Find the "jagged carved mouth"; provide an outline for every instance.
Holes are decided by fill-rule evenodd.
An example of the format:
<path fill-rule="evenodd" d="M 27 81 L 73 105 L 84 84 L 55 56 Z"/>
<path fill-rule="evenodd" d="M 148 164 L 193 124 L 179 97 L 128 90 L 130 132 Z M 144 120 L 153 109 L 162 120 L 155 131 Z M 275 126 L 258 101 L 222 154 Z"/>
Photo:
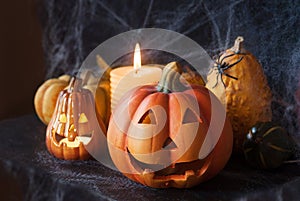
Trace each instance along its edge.
<path fill-rule="evenodd" d="M 56 133 L 55 134 L 55 139 L 58 144 L 61 145 L 65 142 L 68 147 L 79 147 L 79 145 L 81 142 L 85 145 L 87 145 L 90 141 L 92 137 L 92 134 L 89 134 L 77 136 L 75 137 L 74 141 L 70 141 L 64 136 L 60 135 Z"/>
<path fill-rule="evenodd" d="M 134 165 L 132 166 L 138 167 L 140 168 L 143 174 L 148 174 L 155 180 L 178 180 L 187 179 L 187 177 L 192 176 L 196 176 L 198 177 L 204 174 L 208 168 L 210 164 L 210 160 L 202 160 L 198 159 L 193 161 L 176 163 L 173 163 L 166 167 L 165 165 L 157 164 L 147 164 L 142 162 L 138 160 L 132 155 L 128 149 L 127 150 L 130 160 L 130 162 Z"/>
<path fill-rule="evenodd" d="M 58 144 L 61 140 L 65 138 L 65 137 L 56 133 L 55 134 L 55 139 Z"/>

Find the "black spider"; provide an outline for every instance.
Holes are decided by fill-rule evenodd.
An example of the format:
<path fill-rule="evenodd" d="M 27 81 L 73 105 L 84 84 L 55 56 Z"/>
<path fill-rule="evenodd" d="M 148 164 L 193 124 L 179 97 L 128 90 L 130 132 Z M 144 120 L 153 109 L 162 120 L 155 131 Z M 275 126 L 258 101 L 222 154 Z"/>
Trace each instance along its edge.
<path fill-rule="evenodd" d="M 242 57 L 240 58 L 235 62 L 231 64 L 222 61 L 227 58 L 235 55 L 237 53 L 233 53 L 233 54 L 228 55 L 222 58 L 220 62 L 220 55 L 218 55 L 218 57 L 215 63 L 217 65 L 213 67 L 216 69 L 217 69 L 217 81 L 215 85 L 212 87 L 214 88 L 218 85 L 218 81 L 220 74 L 221 76 L 221 80 L 224 86 L 225 88 L 226 86 L 223 80 L 222 75 L 224 75 L 233 79 L 237 80 L 239 79 L 226 73 L 225 70 L 226 70 L 232 67 L 238 63 L 244 58 Z"/>

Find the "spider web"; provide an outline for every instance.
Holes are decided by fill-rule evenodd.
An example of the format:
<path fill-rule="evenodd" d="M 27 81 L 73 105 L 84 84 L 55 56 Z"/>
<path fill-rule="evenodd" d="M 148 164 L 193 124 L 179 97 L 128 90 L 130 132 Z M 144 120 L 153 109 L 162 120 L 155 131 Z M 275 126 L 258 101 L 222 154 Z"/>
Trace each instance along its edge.
<path fill-rule="evenodd" d="M 127 1 L 93 0 L 76 0 L 72 1 L 54 0 L 44 0 L 40 13 L 41 21 L 43 28 L 43 40 L 47 69 L 46 79 L 64 73 L 75 73 L 84 59 L 94 48 L 107 39 L 117 34 L 133 29 L 148 27 L 164 28 L 184 34 L 196 41 L 212 56 L 232 46 L 235 38 L 240 35 L 245 38 L 245 47 L 255 55 L 262 65 L 273 93 L 273 120 L 286 128 L 290 134 L 296 137 L 300 135 L 296 118 L 296 101 L 294 96 L 299 80 L 300 68 L 299 64 L 300 60 L 300 1 L 282 1 L 278 0 L 270 1 L 247 0 L 229 1 L 181 1 L 177 0 L 171 1 L 143 0 Z"/>

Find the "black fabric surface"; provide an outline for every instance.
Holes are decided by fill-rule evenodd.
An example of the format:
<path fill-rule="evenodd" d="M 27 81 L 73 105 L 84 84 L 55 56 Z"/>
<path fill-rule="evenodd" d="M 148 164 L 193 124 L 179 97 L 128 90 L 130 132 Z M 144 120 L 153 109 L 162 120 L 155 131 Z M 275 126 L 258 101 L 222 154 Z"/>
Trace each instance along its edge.
<path fill-rule="evenodd" d="M 294 164 L 287 164 L 278 169 L 270 171 L 263 171 L 250 168 L 241 157 L 236 157 L 231 159 L 223 171 L 210 181 L 203 183 L 191 189 L 153 189 L 134 182 L 128 179 L 121 174 L 108 168 L 93 160 L 85 161 L 64 161 L 55 158 L 47 152 L 45 145 L 45 127 L 34 114 L 13 119 L 7 120 L 0 122 L 0 190 L 1 200 L 290 200 L 299 200 L 300 196 L 300 169 L 298 165 Z"/>

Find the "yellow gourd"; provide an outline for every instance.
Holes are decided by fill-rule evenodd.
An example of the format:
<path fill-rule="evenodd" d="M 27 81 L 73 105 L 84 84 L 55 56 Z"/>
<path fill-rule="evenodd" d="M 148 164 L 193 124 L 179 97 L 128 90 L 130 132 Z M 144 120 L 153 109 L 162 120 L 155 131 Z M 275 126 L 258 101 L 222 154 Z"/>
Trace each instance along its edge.
<path fill-rule="evenodd" d="M 214 66 L 208 74 L 206 87 L 212 91 L 220 100 L 226 108 L 227 114 L 233 127 L 234 139 L 234 152 L 238 152 L 241 153 L 243 140 L 249 129 L 257 122 L 265 122 L 270 121 L 272 117 L 271 104 L 272 95 L 265 76 L 262 67 L 253 54 L 247 51 L 243 47 L 243 37 L 238 37 L 235 41 L 235 43 L 233 47 L 225 51 L 217 60 Z"/>

